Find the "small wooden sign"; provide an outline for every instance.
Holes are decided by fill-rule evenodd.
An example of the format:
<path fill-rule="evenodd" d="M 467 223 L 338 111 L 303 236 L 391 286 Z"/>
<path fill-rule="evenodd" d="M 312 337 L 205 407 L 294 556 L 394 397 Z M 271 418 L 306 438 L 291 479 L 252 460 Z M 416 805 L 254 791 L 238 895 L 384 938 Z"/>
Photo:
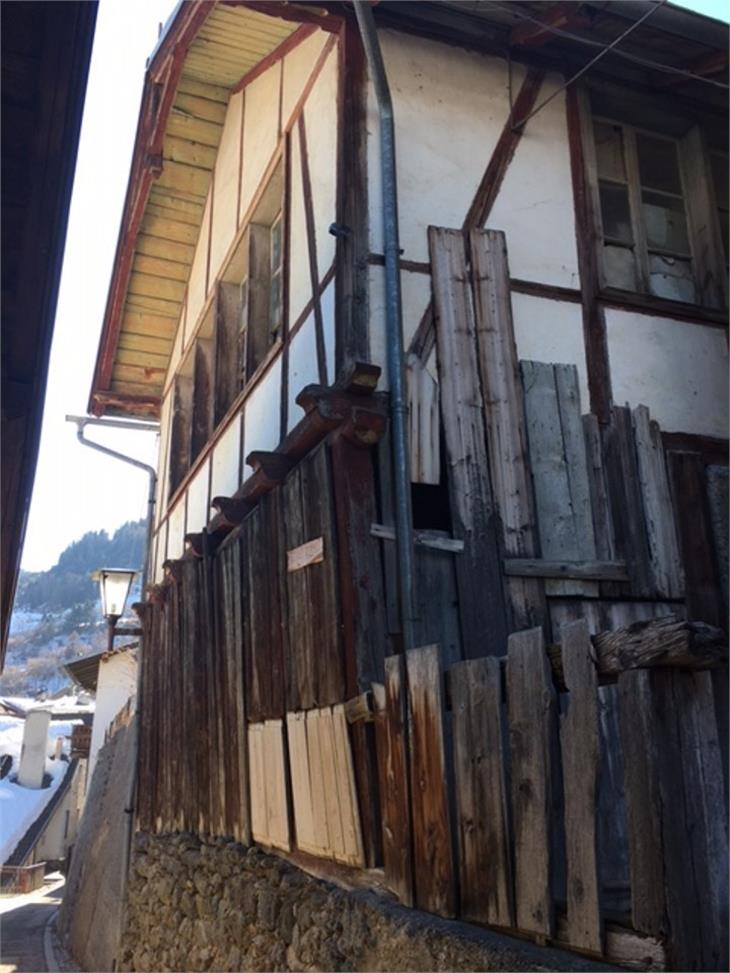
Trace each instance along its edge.
<path fill-rule="evenodd" d="M 322 562 L 324 559 L 324 554 L 323 537 L 321 536 L 297 547 L 287 552 L 287 567 L 289 573 L 299 570 L 310 565 Z"/>

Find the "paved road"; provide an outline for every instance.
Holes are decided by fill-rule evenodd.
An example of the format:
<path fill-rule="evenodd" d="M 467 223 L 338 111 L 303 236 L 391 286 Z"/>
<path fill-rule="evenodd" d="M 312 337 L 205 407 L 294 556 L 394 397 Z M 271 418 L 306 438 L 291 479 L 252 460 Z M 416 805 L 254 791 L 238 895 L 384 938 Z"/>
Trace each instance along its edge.
<path fill-rule="evenodd" d="M 53 881 L 37 892 L 0 899 L 0 973 L 48 973 L 44 944 L 45 927 L 49 919 L 60 903 L 63 891 L 63 881 Z"/>

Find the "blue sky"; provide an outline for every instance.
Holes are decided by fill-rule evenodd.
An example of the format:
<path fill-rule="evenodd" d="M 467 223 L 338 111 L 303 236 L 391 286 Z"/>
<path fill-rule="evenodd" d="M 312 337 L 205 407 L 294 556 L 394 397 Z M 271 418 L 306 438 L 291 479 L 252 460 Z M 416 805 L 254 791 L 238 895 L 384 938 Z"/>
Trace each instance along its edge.
<path fill-rule="evenodd" d="M 42 570 L 53 565 L 64 548 L 88 530 L 113 530 L 125 521 L 145 516 L 146 475 L 77 444 L 74 427 L 63 421 L 66 414 L 85 414 L 129 171 L 146 60 L 156 44 L 159 28 L 175 7 L 173 0 L 101 0 L 90 72 L 61 283 L 49 375 L 40 453 L 22 564 L 27 570 Z M 117 449 L 154 463 L 155 437 L 148 434 L 89 430 L 89 434 Z M 690 0 L 680 5 L 728 21 L 730 0 Z"/>

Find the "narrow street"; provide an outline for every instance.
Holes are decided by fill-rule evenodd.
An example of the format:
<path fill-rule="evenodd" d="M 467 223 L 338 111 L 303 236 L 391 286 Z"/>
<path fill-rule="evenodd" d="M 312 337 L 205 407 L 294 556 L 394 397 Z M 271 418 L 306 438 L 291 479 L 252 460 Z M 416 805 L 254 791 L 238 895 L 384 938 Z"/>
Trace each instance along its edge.
<path fill-rule="evenodd" d="M 46 973 L 57 968 L 53 961 L 49 964 L 45 950 L 46 925 L 62 900 L 64 881 L 60 877 L 46 884 L 44 888 L 32 893 L 0 898 L 0 973 Z"/>

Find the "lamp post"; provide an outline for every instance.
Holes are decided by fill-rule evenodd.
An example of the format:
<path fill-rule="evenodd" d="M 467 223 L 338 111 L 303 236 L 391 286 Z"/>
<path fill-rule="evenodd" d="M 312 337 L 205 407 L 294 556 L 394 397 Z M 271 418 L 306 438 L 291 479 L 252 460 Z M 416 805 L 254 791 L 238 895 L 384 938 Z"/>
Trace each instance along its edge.
<path fill-rule="evenodd" d="M 139 634 L 137 629 L 125 630 L 116 630 L 116 623 L 124 613 L 125 605 L 136 571 L 129 569 L 117 569 L 103 568 L 96 571 L 93 579 L 99 581 L 102 604 L 102 611 L 108 625 L 108 650 L 112 651 L 115 634 Z"/>

